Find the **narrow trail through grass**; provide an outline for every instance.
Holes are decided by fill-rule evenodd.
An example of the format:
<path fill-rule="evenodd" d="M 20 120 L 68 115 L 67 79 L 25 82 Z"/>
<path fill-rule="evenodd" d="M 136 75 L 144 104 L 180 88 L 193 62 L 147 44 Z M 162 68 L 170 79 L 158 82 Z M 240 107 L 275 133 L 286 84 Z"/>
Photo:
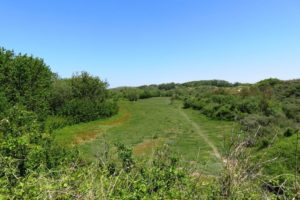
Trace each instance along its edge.
<path fill-rule="evenodd" d="M 194 121 L 190 119 L 188 115 L 181 109 L 179 107 L 179 112 L 183 117 L 184 118 L 189 122 L 201 137 L 211 148 L 213 151 L 215 156 L 219 159 L 221 159 L 221 155 L 218 150 L 216 146 L 212 143 L 202 131 L 198 124 L 194 122 Z"/>

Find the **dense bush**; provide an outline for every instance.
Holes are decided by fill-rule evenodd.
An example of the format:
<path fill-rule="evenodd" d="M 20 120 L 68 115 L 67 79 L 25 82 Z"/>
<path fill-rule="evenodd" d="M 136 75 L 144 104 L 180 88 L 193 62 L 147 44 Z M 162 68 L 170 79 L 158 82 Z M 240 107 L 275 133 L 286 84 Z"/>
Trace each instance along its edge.
<path fill-rule="evenodd" d="M 265 172 L 274 176 L 280 174 L 280 175 L 287 174 L 292 173 L 290 174 L 295 174 L 295 172 L 300 173 L 299 166 L 300 161 L 299 150 L 296 148 L 299 148 L 299 141 L 297 141 L 297 134 L 293 134 L 288 137 L 285 137 L 279 139 L 268 151 L 264 152 L 265 154 L 265 159 L 274 158 L 274 162 L 267 163 L 267 165 L 265 169 Z M 289 130 L 292 131 L 294 130 Z"/>
<path fill-rule="evenodd" d="M 297 101 L 291 101 L 293 102 L 289 101 L 285 102 L 283 106 L 283 110 L 287 118 L 297 120 L 295 121 L 300 122 L 300 102 L 299 100 Z"/>
<path fill-rule="evenodd" d="M 279 157 L 281 160 L 277 168 L 273 163 L 269 165 L 264 172 L 266 174 L 272 174 L 293 173 L 293 165 L 291 160 L 295 159 L 293 151 L 289 150 L 294 148 L 292 144 L 285 143 L 279 144 L 283 138 L 293 138 L 299 128 L 300 110 L 299 92 L 300 84 L 300 80 L 285 81 L 281 81 L 277 79 L 267 79 L 250 86 L 248 85 L 237 88 L 233 87 L 229 88 L 207 88 L 207 90 L 199 89 L 191 89 L 192 93 L 185 96 L 183 107 L 198 110 L 203 114 L 210 118 L 221 120 L 226 120 L 237 121 L 241 126 L 241 131 L 248 135 L 246 146 L 251 147 L 250 151 L 255 155 L 262 151 L 266 151 L 267 158 Z M 279 141 L 275 140 L 280 137 Z"/>
<path fill-rule="evenodd" d="M 65 127 L 66 126 L 71 125 L 75 123 L 74 119 L 71 117 L 67 117 L 55 115 L 50 115 L 52 116 L 48 116 L 47 120 L 45 122 L 45 130 L 50 133 L 52 133 L 53 130 Z"/>
<path fill-rule="evenodd" d="M 40 125 L 35 114 L 27 111 L 23 108 L 19 106 L 16 106 L 8 110 L 8 115 L 0 121 L 0 194 L 13 195 L 21 180 L 31 174 L 32 171 L 39 173 L 57 167 L 66 161 L 69 157 L 65 150 L 55 145 L 50 135 L 40 131 Z"/>
<path fill-rule="evenodd" d="M 8 109 L 9 105 L 7 100 L 5 96 L 1 91 L 0 94 L 0 118 L 3 117 L 5 111 Z"/>
<path fill-rule="evenodd" d="M 2 48 L 0 50 L 0 91 L 3 92 L 6 98 L 10 105 L 21 104 L 25 106 L 29 110 L 33 111 L 38 114 L 39 119 L 45 119 L 48 113 L 49 106 L 48 103 L 48 99 L 50 92 L 51 83 L 53 75 L 49 68 L 42 59 L 31 57 L 33 56 L 21 55 L 15 55 L 13 51 L 9 51 Z"/>
<path fill-rule="evenodd" d="M 244 118 L 254 114 L 268 117 L 270 116 L 274 116 L 282 118 L 285 116 L 289 119 L 297 121 L 299 117 L 299 113 L 300 101 L 294 96 L 292 98 L 290 93 L 286 99 L 284 96 L 285 92 L 278 89 L 289 90 L 289 88 L 294 88 L 292 83 L 287 82 L 283 82 L 276 79 L 268 79 L 250 87 L 240 88 L 238 93 L 233 93 L 234 89 L 226 91 L 222 88 L 203 90 L 193 90 L 193 92 L 185 98 L 183 108 L 191 108 L 199 110 L 208 117 L 225 120 L 232 120 Z M 298 84 L 298 81 L 293 84 Z"/>
<path fill-rule="evenodd" d="M 190 107 L 194 109 L 200 110 L 200 112 L 207 116 L 211 118 L 223 120 L 234 120 L 238 115 L 241 111 L 237 109 L 239 109 L 238 101 L 235 97 L 231 95 L 217 94 L 215 95 L 206 93 L 198 97 L 186 98 L 184 102 L 184 108 L 188 108 Z"/>
<path fill-rule="evenodd" d="M 94 120 L 99 118 L 110 117 L 118 112 L 118 107 L 116 101 L 111 100 L 107 88 L 107 83 L 100 80 L 99 77 L 95 77 L 90 75 L 86 72 L 74 74 L 71 79 L 62 79 L 56 78 L 53 84 L 53 88 L 51 94 L 50 102 L 51 108 L 53 114 L 60 115 L 73 120 L 68 120 L 75 123 L 84 122 Z"/>
<path fill-rule="evenodd" d="M 285 184 L 282 189 L 283 193 L 276 195 L 276 191 L 271 190 L 283 183 L 271 178 L 266 181 L 260 181 L 261 176 L 257 168 L 257 163 L 249 163 L 245 153 L 238 151 L 232 151 L 226 158 L 227 162 L 219 175 L 215 177 L 211 177 L 194 170 L 190 165 L 186 165 L 165 146 L 155 151 L 152 157 L 146 160 L 133 158 L 131 149 L 119 143 L 115 148 L 107 148 L 99 158 L 98 160 L 92 163 L 83 163 L 75 159 L 58 166 L 55 170 L 31 171 L 25 177 L 19 177 L 18 181 L 11 188 L 3 187 L 0 190 L 0 197 L 4 198 L 8 197 L 18 199 L 30 199 L 34 198 L 43 199 L 248 199 L 260 199 L 293 198 L 297 199 L 297 187 Z M 239 165 L 235 165 L 233 161 L 238 161 Z M 241 149 L 238 144 L 235 148 Z M 0 178 L 0 183 L 4 180 Z"/>
<path fill-rule="evenodd" d="M 134 87 L 128 87 L 118 88 L 111 90 L 114 96 L 118 96 L 120 98 L 126 99 L 130 101 L 136 101 L 139 99 L 144 99 L 154 97 L 158 97 L 167 94 L 167 92 L 161 90 L 156 86 L 150 85 L 152 86 L 141 86 L 136 88 Z"/>
<path fill-rule="evenodd" d="M 140 97 L 140 91 L 138 89 L 130 88 L 132 89 L 127 89 L 124 94 L 125 95 L 125 99 L 126 98 L 130 101 L 137 101 Z"/>
<path fill-rule="evenodd" d="M 59 112 L 66 103 L 72 99 L 72 94 L 71 81 L 68 79 L 61 79 L 57 77 L 55 77 L 55 79 L 53 81 L 50 96 L 50 100 L 49 98 L 50 104 L 50 109 L 52 114 L 56 114 L 59 113 Z"/>
<path fill-rule="evenodd" d="M 116 102 L 111 100 L 109 101 L 105 101 L 94 99 L 92 100 L 87 98 L 83 98 L 81 99 L 73 99 L 67 102 L 66 103 L 63 107 L 59 113 L 60 114 L 64 116 L 71 116 L 74 122 L 76 122 L 76 123 L 89 121 L 101 118 L 109 117 L 117 113 L 118 109 L 117 103 Z"/>
<path fill-rule="evenodd" d="M 70 161 L 63 166 L 61 165 L 53 171 L 47 170 L 38 172 L 32 171 L 25 176 L 18 179 L 14 186 L 9 189 L 6 187 L 1 188 L 0 198 L 8 197 L 17 199 L 21 198 L 28 199 L 36 198 L 43 199 L 256 199 L 264 197 L 276 197 L 259 187 L 260 182 L 252 180 L 254 178 L 248 177 L 243 171 L 250 169 L 250 165 L 243 165 L 244 168 L 225 167 L 220 176 L 214 177 L 210 177 L 200 173 L 185 165 L 166 147 L 156 150 L 152 157 L 147 160 L 138 160 L 133 157 L 131 149 L 120 144 L 106 152 L 96 162 L 90 163 L 82 163 L 75 160 Z"/>

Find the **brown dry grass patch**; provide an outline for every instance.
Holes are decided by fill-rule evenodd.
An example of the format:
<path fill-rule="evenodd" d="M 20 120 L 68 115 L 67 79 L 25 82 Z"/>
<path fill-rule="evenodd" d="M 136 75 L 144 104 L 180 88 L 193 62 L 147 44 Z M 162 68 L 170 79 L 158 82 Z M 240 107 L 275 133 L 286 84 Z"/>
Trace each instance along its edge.
<path fill-rule="evenodd" d="M 161 140 L 159 139 L 147 139 L 142 142 L 136 145 L 135 146 L 133 149 L 133 153 L 136 155 L 140 155 L 148 152 L 152 149 L 153 149 L 158 146 L 161 142 Z"/>
<path fill-rule="evenodd" d="M 98 134 L 96 131 L 92 131 L 88 132 L 84 132 L 80 133 L 77 135 L 76 136 L 74 139 L 73 143 L 77 145 L 78 144 L 79 144 L 92 140 L 96 138 Z"/>
<path fill-rule="evenodd" d="M 76 145 L 92 140 L 96 138 L 101 130 L 95 127 L 97 129 L 95 130 L 89 130 L 81 132 L 77 134 L 73 141 L 73 144 Z M 96 126 L 101 125 L 115 125 L 120 124 L 126 121 L 130 118 L 130 114 L 129 112 L 125 112 L 122 116 L 116 119 L 109 121 L 101 122 Z"/>
<path fill-rule="evenodd" d="M 129 112 L 125 112 L 127 113 L 123 113 L 125 114 L 119 118 L 116 119 L 111 121 L 102 122 L 101 125 L 115 125 L 120 124 L 126 121 L 130 118 L 130 114 Z"/>

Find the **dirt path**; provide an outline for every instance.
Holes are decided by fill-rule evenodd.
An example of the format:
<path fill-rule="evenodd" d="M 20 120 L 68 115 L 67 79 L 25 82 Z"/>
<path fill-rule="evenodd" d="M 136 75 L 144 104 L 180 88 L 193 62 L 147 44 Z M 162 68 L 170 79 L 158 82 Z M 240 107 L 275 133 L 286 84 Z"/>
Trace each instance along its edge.
<path fill-rule="evenodd" d="M 212 149 L 214 154 L 217 158 L 221 160 L 222 159 L 220 154 L 217 148 L 216 147 L 207 137 L 202 131 L 198 124 L 194 122 L 194 121 L 190 119 L 188 115 L 180 108 L 178 110 L 181 115 L 190 123 L 197 132 L 203 139 L 211 148 Z"/>

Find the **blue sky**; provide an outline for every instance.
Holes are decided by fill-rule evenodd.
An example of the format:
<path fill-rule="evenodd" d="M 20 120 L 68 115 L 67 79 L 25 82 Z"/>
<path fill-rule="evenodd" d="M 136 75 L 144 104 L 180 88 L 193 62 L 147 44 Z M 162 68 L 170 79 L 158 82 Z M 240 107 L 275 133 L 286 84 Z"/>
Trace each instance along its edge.
<path fill-rule="evenodd" d="M 145 0 L 64 0 L 59 1 L 33 0 L 12 0 L 6 1 L 0 0 L 1 25 L 0 32 L 0 45 L 7 49 L 12 49 L 16 52 L 26 53 L 43 58 L 53 71 L 58 73 L 62 77 L 69 77 L 76 71 L 87 71 L 108 81 L 112 87 L 127 85 L 137 85 L 167 82 L 183 82 L 192 80 L 223 79 L 233 82 L 255 82 L 268 77 L 276 77 L 282 79 L 300 78 L 300 0 Z"/>

